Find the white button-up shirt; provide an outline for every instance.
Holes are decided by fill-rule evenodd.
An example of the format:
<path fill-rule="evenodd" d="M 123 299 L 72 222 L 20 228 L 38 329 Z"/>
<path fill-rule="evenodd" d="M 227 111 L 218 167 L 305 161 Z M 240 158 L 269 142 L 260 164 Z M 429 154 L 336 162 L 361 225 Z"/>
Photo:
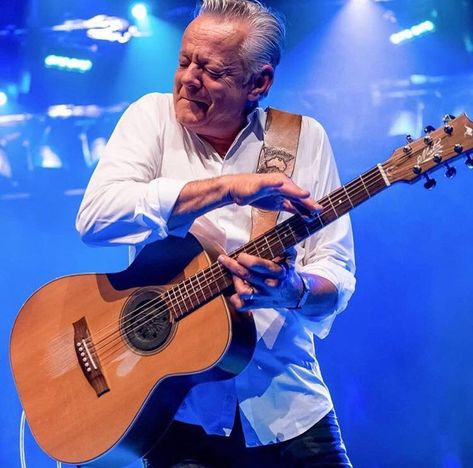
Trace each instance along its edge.
<path fill-rule="evenodd" d="M 176 416 L 176 420 L 202 425 L 208 434 L 230 435 L 238 404 L 247 446 L 265 445 L 290 439 L 304 432 L 321 419 L 332 409 L 332 401 L 322 378 L 314 351 L 314 334 L 321 338 L 327 336 L 336 315 L 344 309 L 354 290 L 354 262 L 352 233 L 349 218 L 345 215 L 297 246 L 296 270 L 321 276 L 331 281 L 339 291 L 337 305 L 330 315 L 322 320 L 284 309 L 260 309 L 253 311 L 258 339 L 253 359 L 243 372 L 231 380 L 201 384 L 192 389 Z M 167 223 L 176 200 L 183 186 L 189 181 L 224 175 L 255 172 L 263 142 L 266 113 L 259 107 L 248 116 L 247 126 L 238 135 L 225 157 L 221 158 L 211 146 L 176 122 L 171 95 L 154 93 L 145 96 L 130 106 L 119 121 L 87 188 L 77 219 L 77 227 L 85 242 L 97 245 L 130 244 L 132 257 L 145 244 L 171 235 L 184 236 L 190 226 L 170 232 Z M 340 185 L 330 145 L 325 132 L 319 123 L 309 117 L 303 117 L 297 157 L 292 180 L 302 188 L 310 191 L 314 199 L 320 199 Z M 193 226 L 230 252 L 248 242 L 251 229 L 251 207 L 232 204 L 212 211 L 195 220 Z M 290 215 L 284 213 L 278 218 L 285 219 Z"/>

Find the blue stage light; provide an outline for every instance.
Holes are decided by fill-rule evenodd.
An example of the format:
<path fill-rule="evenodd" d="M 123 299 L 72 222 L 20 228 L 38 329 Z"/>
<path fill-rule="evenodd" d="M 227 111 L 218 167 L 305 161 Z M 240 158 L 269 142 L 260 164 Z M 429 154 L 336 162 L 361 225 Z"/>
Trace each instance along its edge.
<path fill-rule="evenodd" d="M 8 97 L 6 93 L 2 91 L 0 91 L 0 106 L 2 106 L 6 105 L 8 101 Z"/>
<path fill-rule="evenodd" d="M 432 21 L 428 20 L 413 26 L 411 28 L 405 29 L 391 35 L 390 38 L 391 43 L 398 45 L 406 41 L 411 40 L 419 36 L 424 35 L 435 30 L 435 25 Z"/>
<path fill-rule="evenodd" d="M 141 3 L 137 3 L 133 5 L 131 9 L 131 13 L 134 18 L 139 21 L 143 21 L 148 15 L 148 8 L 146 4 Z"/>
<path fill-rule="evenodd" d="M 89 71 L 93 65 L 92 61 L 85 59 L 81 59 L 69 57 L 53 55 L 49 55 L 44 59 L 44 63 L 47 68 L 56 68 L 61 70 L 81 72 L 82 73 Z"/>

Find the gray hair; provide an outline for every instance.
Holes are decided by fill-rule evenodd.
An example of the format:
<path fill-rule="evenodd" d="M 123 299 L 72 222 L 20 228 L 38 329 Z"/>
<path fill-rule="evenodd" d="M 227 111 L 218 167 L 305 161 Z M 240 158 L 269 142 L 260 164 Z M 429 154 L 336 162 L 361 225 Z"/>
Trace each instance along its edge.
<path fill-rule="evenodd" d="M 258 73 L 265 64 L 271 64 L 274 68 L 279 64 L 285 35 L 285 26 L 284 21 L 280 15 L 264 5 L 257 0 L 202 0 L 200 8 L 198 8 L 196 16 L 204 14 L 212 14 L 220 16 L 228 20 L 239 20 L 246 21 L 251 27 L 250 32 L 241 47 L 241 55 L 250 73 Z"/>

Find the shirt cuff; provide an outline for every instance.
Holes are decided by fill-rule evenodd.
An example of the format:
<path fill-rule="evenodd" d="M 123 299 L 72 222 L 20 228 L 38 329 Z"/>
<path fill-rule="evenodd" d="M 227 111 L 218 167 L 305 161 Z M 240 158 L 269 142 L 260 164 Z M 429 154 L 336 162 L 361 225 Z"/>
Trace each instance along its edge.
<path fill-rule="evenodd" d="M 169 235 L 180 237 L 185 237 L 190 228 L 192 223 L 171 229 L 168 228 L 167 224 L 175 204 L 180 193 L 187 181 L 162 177 L 150 181 L 148 185 L 147 192 L 137 205 L 135 213 L 135 217 L 137 221 L 155 231 L 155 237 L 163 239 Z"/>

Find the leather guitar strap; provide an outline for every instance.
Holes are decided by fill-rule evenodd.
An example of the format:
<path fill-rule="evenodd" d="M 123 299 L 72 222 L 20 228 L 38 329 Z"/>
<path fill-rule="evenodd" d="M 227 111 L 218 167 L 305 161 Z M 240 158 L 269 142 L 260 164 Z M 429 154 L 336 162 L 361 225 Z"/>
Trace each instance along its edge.
<path fill-rule="evenodd" d="M 259 158 L 256 173 L 268 173 L 281 172 L 290 177 L 292 176 L 295 164 L 300 134 L 302 120 L 302 116 L 297 114 L 293 114 L 268 107 L 264 141 L 262 149 Z M 274 211 L 270 211 L 252 207 L 252 226 L 250 240 L 252 240 L 275 226 L 279 212 Z"/>

